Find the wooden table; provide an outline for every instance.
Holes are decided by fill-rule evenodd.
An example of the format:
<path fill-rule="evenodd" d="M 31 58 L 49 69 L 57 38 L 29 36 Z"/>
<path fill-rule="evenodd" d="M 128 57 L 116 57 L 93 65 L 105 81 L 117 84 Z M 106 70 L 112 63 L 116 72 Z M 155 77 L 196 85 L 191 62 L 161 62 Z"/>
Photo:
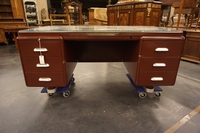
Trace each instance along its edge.
<path fill-rule="evenodd" d="M 36 86 L 41 87 L 45 86 L 49 87 L 60 86 L 66 86 L 70 79 L 77 62 L 123 62 L 134 83 L 138 86 L 156 86 L 163 85 L 161 86 L 174 85 L 184 44 L 183 31 L 169 29 L 162 27 L 146 26 L 48 26 L 45 27 L 30 29 L 19 31 L 18 41 L 19 51 L 26 83 L 27 86 Z M 43 56 L 45 60 L 39 60 L 39 56 Z"/>
<path fill-rule="evenodd" d="M 8 26 L 6 27 L 2 27 L 3 31 L 5 32 L 9 32 L 13 34 L 14 40 L 16 47 L 17 48 L 18 48 L 17 39 L 16 39 L 18 34 L 17 34 L 19 30 L 27 29 L 31 27 L 27 26 L 18 26 L 20 27 L 12 26 Z"/>

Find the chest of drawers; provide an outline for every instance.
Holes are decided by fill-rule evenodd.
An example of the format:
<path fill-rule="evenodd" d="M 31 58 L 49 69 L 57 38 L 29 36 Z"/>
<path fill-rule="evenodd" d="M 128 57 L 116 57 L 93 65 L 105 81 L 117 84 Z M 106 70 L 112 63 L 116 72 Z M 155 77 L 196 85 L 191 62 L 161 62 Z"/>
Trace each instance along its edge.
<path fill-rule="evenodd" d="M 41 37 L 43 38 L 35 37 L 27 37 L 29 38 L 23 37 L 19 37 L 18 39 L 19 47 L 19 51 L 21 56 L 21 60 L 24 72 L 25 81 L 27 86 L 64 86 L 68 83 L 66 76 L 66 68 L 64 52 L 63 44 L 63 40 L 61 37 L 57 36 L 52 36 L 54 37 Z M 39 58 L 42 55 L 44 58 L 44 62 L 41 62 Z"/>
<path fill-rule="evenodd" d="M 140 53 L 138 59 L 138 68 L 136 76 L 136 81 L 134 82 L 138 85 L 142 85 L 146 84 L 147 86 L 164 85 L 174 85 L 179 65 L 179 63 L 183 47 L 184 39 L 183 37 L 168 38 L 162 37 L 144 37 L 146 36 L 142 37 L 140 43 L 141 43 L 140 48 Z"/>

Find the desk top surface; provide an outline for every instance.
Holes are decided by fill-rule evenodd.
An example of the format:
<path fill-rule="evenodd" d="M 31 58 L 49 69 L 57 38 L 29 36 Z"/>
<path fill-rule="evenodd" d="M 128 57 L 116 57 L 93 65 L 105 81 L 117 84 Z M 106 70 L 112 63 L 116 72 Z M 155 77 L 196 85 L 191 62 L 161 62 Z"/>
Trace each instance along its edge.
<path fill-rule="evenodd" d="M 183 31 L 181 30 L 177 30 L 170 28 L 161 27 L 149 26 L 43 26 L 45 27 L 32 28 L 30 29 L 20 30 L 19 33 L 106 33 L 104 34 L 109 33 L 183 33 Z"/>

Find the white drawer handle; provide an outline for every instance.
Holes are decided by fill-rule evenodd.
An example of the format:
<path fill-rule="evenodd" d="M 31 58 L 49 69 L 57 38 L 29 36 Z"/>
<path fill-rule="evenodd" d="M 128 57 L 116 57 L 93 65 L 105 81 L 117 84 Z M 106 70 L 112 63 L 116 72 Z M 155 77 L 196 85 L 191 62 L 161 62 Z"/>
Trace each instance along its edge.
<path fill-rule="evenodd" d="M 49 51 L 45 48 L 34 48 L 34 52 L 46 52 Z"/>
<path fill-rule="evenodd" d="M 167 65 L 164 63 L 154 63 L 153 66 L 156 67 L 165 67 Z"/>
<path fill-rule="evenodd" d="M 166 52 L 170 50 L 167 48 L 156 48 L 155 51 L 160 52 Z"/>
<path fill-rule="evenodd" d="M 163 78 L 161 77 L 153 77 L 152 76 L 151 81 L 163 81 Z"/>
<path fill-rule="evenodd" d="M 39 81 L 46 82 L 50 82 L 51 80 L 51 78 L 39 78 Z"/>
<path fill-rule="evenodd" d="M 37 64 L 36 67 L 49 67 L 51 65 L 47 64 Z"/>

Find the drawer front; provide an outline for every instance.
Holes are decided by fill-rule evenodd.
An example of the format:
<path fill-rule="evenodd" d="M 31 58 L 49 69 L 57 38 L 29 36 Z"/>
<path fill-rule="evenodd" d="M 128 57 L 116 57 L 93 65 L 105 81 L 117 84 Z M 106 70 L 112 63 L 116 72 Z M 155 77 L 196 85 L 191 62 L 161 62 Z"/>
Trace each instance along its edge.
<path fill-rule="evenodd" d="M 141 86 L 155 86 L 170 85 L 174 85 L 175 83 L 177 72 L 172 71 L 170 72 L 140 72 L 137 79 L 136 80 L 136 85 Z"/>
<path fill-rule="evenodd" d="M 184 38 L 182 37 L 172 37 L 174 38 L 166 37 L 142 37 L 141 40 L 141 51 L 140 56 L 143 57 L 179 57 L 181 56 L 184 44 Z"/>
<path fill-rule="evenodd" d="M 147 6 L 147 4 L 137 4 L 136 3 L 135 8 L 146 8 Z"/>
<path fill-rule="evenodd" d="M 33 57 L 22 57 L 22 61 L 23 69 L 25 72 L 61 72 L 65 71 L 63 70 L 65 66 L 65 61 L 58 57 L 44 57 L 45 59 L 45 64 L 40 64 L 39 62 L 39 58 Z"/>
<path fill-rule="evenodd" d="M 140 67 L 140 71 L 143 71 L 141 72 L 146 71 L 177 71 L 178 69 L 179 64 L 180 60 L 180 58 L 140 58 L 140 63 L 139 61 L 140 65 L 139 63 Z"/>
<path fill-rule="evenodd" d="M 25 77 L 26 85 L 30 87 L 32 86 L 33 87 L 41 87 L 50 86 L 48 87 L 53 86 L 66 86 L 67 84 L 66 77 L 65 75 L 67 74 L 61 73 L 25 73 Z"/>
<path fill-rule="evenodd" d="M 40 37 L 40 41 L 38 40 L 39 38 L 33 37 L 34 38 L 29 37 L 25 38 L 27 37 L 20 38 L 20 37 L 16 40 L 18 40 L 18 45 L 21 57 L 22 56 L 39 56 L 40 52 L 41 51 L 43 55 L 48 56 L 60 56 L 62 55 L 61 48 L 63 43 L 62 38 L 58 37 L 45 37 L 41 38 Z"/>

